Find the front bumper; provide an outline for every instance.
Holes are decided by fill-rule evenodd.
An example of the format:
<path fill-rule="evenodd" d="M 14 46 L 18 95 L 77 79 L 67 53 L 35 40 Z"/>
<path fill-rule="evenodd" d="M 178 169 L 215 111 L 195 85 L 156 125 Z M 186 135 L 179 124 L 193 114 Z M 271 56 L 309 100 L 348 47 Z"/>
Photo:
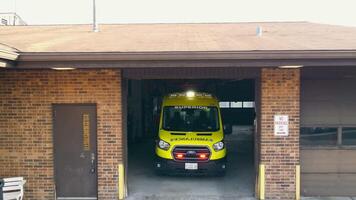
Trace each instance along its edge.
<path fill-rule="evenodd" d="M 206 162 L 191 162 L 193 163 L 197 163 L 199 168 L 195 170 L 191 170 L 185 169 L 185 164 L 186 162 L 172 160 L 170 159 L 165 159 L 157 156 L 156 159 L 155 163 L 155 167 L 156 171 L 160 173 L 175 174 L 224 174 L 226 170 L 226 157 L 216 160 L 210 160 Z"/>

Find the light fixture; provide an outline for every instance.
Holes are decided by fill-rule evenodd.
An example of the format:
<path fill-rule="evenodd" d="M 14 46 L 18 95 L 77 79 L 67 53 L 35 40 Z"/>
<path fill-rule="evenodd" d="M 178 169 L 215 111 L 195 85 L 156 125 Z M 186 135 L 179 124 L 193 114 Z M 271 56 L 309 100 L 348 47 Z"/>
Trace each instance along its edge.
<path fill-rule="evenodd" d="M 186 96 L 189 98 L 195 97 L 195 92 L 193 91 L 187 91 Z"/>
<path fill-rule="evenodd" d="M 5 61 L 1 61 L 0 59 L 0 68 L 5 68 L 12 67 L 12 64 L 9 63 Z"/>
<path fill-rule="evenodd" d="M 59 68 L 55 67 L 57 68 L 52 68 L 50 69 L 62 71 L 61 70 L 63 71 L 66 70 L 73 70 L 76 68 L 66 67 L 57 67 Z"/>
<path fill-rule="evenodd" d="M 277 68 L 286 69 L 295 69 L 303 67 L 302 65 L 283 65 L 285 66 L 280 66 Z"/>

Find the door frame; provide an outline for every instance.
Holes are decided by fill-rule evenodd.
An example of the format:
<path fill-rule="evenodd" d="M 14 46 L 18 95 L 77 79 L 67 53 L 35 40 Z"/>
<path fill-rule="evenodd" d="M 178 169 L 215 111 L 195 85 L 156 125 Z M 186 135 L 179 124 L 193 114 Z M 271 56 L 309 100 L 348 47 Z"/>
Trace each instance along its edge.
<path fill-rule="evenodd" d="M 123 158 L 124 174 L 124 196 L 126 199 L 129 195 L 128 184 L 128 169 L 129 171 L 128 164 L 128 137 L 127 120 L 128 108 L 127 110 L 128 102 L 128 79 L 121 76 L 121 84 L 122 82 L 121 89 L 121 97 L 122 103 L 121 107 L 122 111 L 122 134 Z"/>
<path fill-rule="evenodd" d="M 53 167 L 53 171 L 54 191 L 54 199 L 57 200 L 57 194 L 56 177 L 56 173 L 55 166 L 56 168 L 55 162 L 56 164 L 55 151 L 55 147 L 54 143 L 55 139 L 54 133 L 55 111 L 55 107 L 57 106 L 61 106 L 65 105 L 70 106 L 95 106 L 95 112 L 96 124 L 97 122 L 96 127 L 98 127 L 97 107 L 97 103 L 52 103 L 51 106 L 51 112 L 52 121 L 51 119 L 52 125 L 51 124 L 52 132 L 52 149 L 53 161 L 52 159 Z M 96 180 L 96 186 L 97 194 L 96 196 L 97 200 L 99 199 L 98 194 L 99 193 L 98 186 L 98 180 L 99 176 L 98 171 L 98 162 L 99 164 L 98 155 L 98 128 L 96 128 L 96 137 L 95 139 L 97 144 L 95 149 L 96 161 L 96 169 L 97 173 Z"/>

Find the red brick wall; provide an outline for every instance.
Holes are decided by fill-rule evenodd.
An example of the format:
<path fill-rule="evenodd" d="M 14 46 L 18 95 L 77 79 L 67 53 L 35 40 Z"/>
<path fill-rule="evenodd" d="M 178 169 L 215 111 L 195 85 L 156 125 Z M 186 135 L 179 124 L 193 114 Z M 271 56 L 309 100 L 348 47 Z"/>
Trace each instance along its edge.
<path fill-rule="evenodd" d="M 260 148 L 260 162 L 266 166 L 266 199 L 281 199 L 285 200 L 290 199 L 295 199 L 295 165 L 299 164 L 299 133 L 300 111 L 300 73 L 299 69 L 262 69 L 261 78 L 261 125 Z M 273 122 L 275 114 L 289 115 L 289 137 L 280 137 L 274 136 L 274 126 Z"/>
<path fill-rule="evenodd" d="M 116 199 L 117 195 L 118 163 L 122 161 L 121 120 L 121 77 L 120 70 L 81 70 L 65 71 L 43 70 L 0 70 L 0 177 L 17 176 L 24 176 L 27 181 L 25 194 L 26 200 L 54 199 L 54 181 L 52 127 L 52 103 L 97 103 L 97 130 L 98 152 L 98 191 L 99 199 Z"/>

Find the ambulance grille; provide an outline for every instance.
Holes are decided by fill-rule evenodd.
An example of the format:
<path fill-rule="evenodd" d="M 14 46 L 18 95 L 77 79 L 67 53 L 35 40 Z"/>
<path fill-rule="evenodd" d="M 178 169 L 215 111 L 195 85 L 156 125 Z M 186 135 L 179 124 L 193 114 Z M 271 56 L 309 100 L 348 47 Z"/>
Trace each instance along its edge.
<path fill-rule="evenodd" d="M 202 147 L 182 146 L 178 146 L 173 149 L 173 156 L 175 161 L 188 162 L 186 161 L 195 162 L 205 162 L 209 160 L 210 158 L 211 153 L 208 147 Z"/>

